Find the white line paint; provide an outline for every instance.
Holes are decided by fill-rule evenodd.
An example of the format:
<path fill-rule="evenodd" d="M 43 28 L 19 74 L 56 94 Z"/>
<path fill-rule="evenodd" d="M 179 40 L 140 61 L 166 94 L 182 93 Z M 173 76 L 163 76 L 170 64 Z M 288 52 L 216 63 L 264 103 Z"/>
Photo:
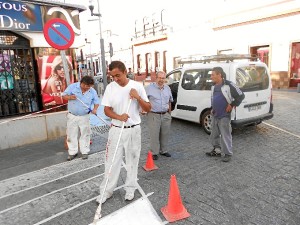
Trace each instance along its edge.
<path fill-rule="evenodd" d="M 94 200 L 97 200 L 95 199 L 99 196 L 92 198 L 80 203 L 81 204 L 78 204 L 72 207 L 67 209 L 67 210 L 62 211 L 59 213 L 52 215 L 52 216 L 45 219 L 39 222 L 34 224 L 35 225 L 39 225 L 47 222 L 61 215 L 63 215 L 63 214 L 68 212 L 78 207 Z"/>
<path fill-rule="evenodd" d="M 104 173 L 103 173 L 99 175 L 97 175 L 95 176 L 84 180 L 79 182 L 65 187 L 48 193 L 44 195 L 37 197 L 22 203 L 6 209 L 2 211 L 0 211 L 0 214 L 2 214 L 13 209 L 20 207 L 34 201 L 45 197 L 56 193 L 64 190 L 75 186 L 85 182 L 96 178 L 104 175 Z"/>
<path fill-rule="evenodd" d="M 6 182 L 14 179 L 20 179 L 25 176 L 27 176 L 32 173 L 32 174 L 41 172 L 47 169 L 51 170 L 55 170 L 58 167 L 65 166 L 63 165 L 70 164 L 70 162 L 80 162 L 78 161 L 82 159 L 77 158 L 71 161 L 68 161 L 61 163 L 49 166 L 50 167 L 45 167 L 41 169 L 33 171 L 34 172 L 24 174 L 17 176 L 13 177 L 3 180 L 0 181 L 0 185 L 2 182 Z M 100 153 L 95 153 L 92 155 L 90 156 L 92 156 L 96 155 L 95 156 L 99 154 L 100 156 L 105 155 L 105 152 L 98 152 Z"/>
<path fill-rule="evenodd" d="M 300 136 L 296 134 L 292 133 L 288 131 L 275 126 L 268 123 L 263 122 L 263 124 L 264 124 L 276 129 L 288 134 L 289 134 L 295 137 L 300 138 Z"/>
<path fill-rule="evenodd" d="M 99 164 L 101 165 L 98 165 L 86 168 L 69 174 L 62 176 L 58 178 L 53 179 L 48 181 L 31 187 L 18 191 L 5 195 L 0 197 L 0 199 L 11 196 L 17 194 L 18 194 L 22 192 L 30 190 L 44 185 L 61 179 L 68 177 L 77 173 L 79 173 L 93 168 L 98 167 L 104 164 Z"/>
<path fill-rule="evenodd" d="M 53 215 L 52 216 L 45 219 L 33 225 L 39 225 L 47 222 L 55 218 L 68 212 L 85 204 L 92 201 L 97 199 L 98 196 L 94 197 L 78 204 L 72 207 L 58 213 Z M 125 185 L 126 184 L 122 185 L 114 189 L 114 191 L 115 191 L 124 187 Z M 101 175 L 103 175 L 102 173 Z M 151 192 L 150 194 L 152 194 Z"/>

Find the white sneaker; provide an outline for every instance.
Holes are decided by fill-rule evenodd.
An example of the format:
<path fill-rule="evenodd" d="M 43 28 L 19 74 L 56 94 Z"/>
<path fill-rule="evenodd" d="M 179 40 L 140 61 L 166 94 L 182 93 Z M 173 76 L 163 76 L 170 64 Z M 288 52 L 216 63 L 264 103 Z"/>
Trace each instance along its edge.
<path fill-rule="evenodd" d="M 125 196 L 125 200 L 126 200 L 130 201 L 134 199 L 134 192 L 126 192 Z"/>
<path fill-rule="evenodd" d="M 106 200 L 112 197 L 112 195 L 109 195 L 105 193 L 102 199 L 102 204 L 106 202 Z M 96 202 L 100 204 L 101 196 L 102 195 L 99 195 L 96 200 Z"/>

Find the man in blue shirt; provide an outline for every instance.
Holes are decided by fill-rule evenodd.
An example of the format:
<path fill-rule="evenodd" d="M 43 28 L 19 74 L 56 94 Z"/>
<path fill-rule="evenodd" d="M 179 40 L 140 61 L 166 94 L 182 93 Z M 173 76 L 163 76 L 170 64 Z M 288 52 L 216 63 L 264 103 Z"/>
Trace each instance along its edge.
<path fill-rule="evenodd" d="M 206 153 L 207 156 L 216 157 L 221 157 L 221 149 L 225 155 L 222 161 L 225 162 L 229 162 L 231 159 L 233 154 L 232 147 L 232 138 L 231 131 L 232 133 L 231 120 L 231 112 L 233 108 L 239 106 L 242 101 L 245 97 L 243 92 L 233 83 L 225 79 L 226 75 L 221 67 L 214 67 L 212 70 L 211 78 L 215 85 L 212 88 L 212 98 L 211 96 L 212 104 L 212 129 L 210 137 L 211 142 L 214 147 L 212 151 Z"/>
<path fill-rule="evenodd" d="M 100 103 L 97 93 L 93 87 L 94 85 L 94 79 L 89 76 L 84 76 L 81 81 L 70 85 L 67 88 L 62 94 L 63 99 L 68 100 L 67 128 L 67 134 L 68 154 L 69 152 L 68 161 L 73 159 L 77 156 L 79 147 L 82 155 L 82 159 L 87 159 L 90 148 L 90 117 L 89 112 L 96 114 Z M 94 109 L 90 109 L 92 105 L 94 105 Z"/>
<path fill-rule="evenodd" d="M 152 83 L 146 87 L 146 92 L 152 107 L 150 112 L 148 113 L 147 118 L 150 135 L 151 140 L 150 145 L 153 155 L 153 159 L 156 160 L 158 159 L 158 154 L 168 157 L 171 157 L 170 153 L 168 153 L 166 148 L 167 146 L 170 129 L 171 123 L 171 102 L 173 102 L 172 94 L 169 86 L 165 84 L 166 75 L 164 71 L 159 71 L 156 75 L 156 82 Z"/>

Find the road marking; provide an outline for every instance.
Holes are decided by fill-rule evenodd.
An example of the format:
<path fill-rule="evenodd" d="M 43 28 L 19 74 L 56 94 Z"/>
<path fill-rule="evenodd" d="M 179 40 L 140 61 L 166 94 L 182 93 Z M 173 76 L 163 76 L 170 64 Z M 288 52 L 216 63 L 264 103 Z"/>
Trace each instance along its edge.
<path fill-rule="evenodd" d="M 58 167 L 60 167 L 66 164 L 69 164 L 73 162 L 73 163 L 76 162 L 80 162 L 78 161 L 82 159 L 77 158 L 71 161 L 67 161 L 57 164 L 42 168 L 43 169 L 36 170 L 29 173 L 24 174 L 17 176 L 5 179 L 0 181 L 0 184 L 14 179 L 19 179 L 23 177 L 28 176 L 28 174 L 32 174 L 42 172 L 47 169 L 51 170 L 55 170 Z M 104 157 L 105 153 L 106 152 L 97 152 L 99 153 L 95 153 L 90 156 L 92 156 L 96 155 L 95 156 L 99 154 L 101 159 L 101 157 Z"/>
<path fill-rule="evenodd" d="M 300 135 L 295 134 L 288 131 L 275 126 L 276 125 L 272 125 L 268 123 L 263 122 L 263 124 L 265 124 L 271 127 L 286 133 L 291 135 L 300 139 Z"/>
<path fill-rule="evenodd" d="M 50 195 L 54 194 L 58 192 L 75 186 L 85 182 L 96 178 L 104 175 L 104 173 L 103 173 L 99 175 L 97 175 L 95 176 L 81 181 L 77 183 L 70 185 L 60 189 L 58 189 L 54 191 L 50 192 L 46 194 L 32 199 L 22 203 L 6 209 L 2 211 L 0 211 L 0 214 L 4 213 L 11 210 L 22 206 L 34 201 Z"/>
<path fill-rule="evenodd" d="M 88 170 L 93 168 L 98 167 L 105 164 L 103 164 L 102 162 L 102 164 L 94 166 L 80 170 L 63 176 L 58 178 L 53 179 L 43 183 L 27 188 L 26 188 L 22 190 L 11 193 L 0 197 L 0 199 L 10 196 L 21 193 L 22 192 L 30 190 L 41 186 L 58 180 L 62 179 L 75 174 L 78 173 Z"/>
<path fill-rule="evenodd" d="M 83 161 L 80 159 L 76 159 L 69 162 L 65 162 L 51 166 L 35 171 L 1 181 L 0 182 L 0 199 L 9 196 L 11 193 L 22 192 L 22 190 L 28 190 L 42 185 L 54 181 L 60 177 L 64 176 L 65 178 L 69 173 L 73 174 L 77 171 L 83 171 L 91 167 L 90 166 L 94 166 L 103 165 L 105 152 L 101 152 L 100 154 L 94 154 L 87 160 Z"/>
<path fill-rule="evenodd" d="M 72 207 L 58 213 L 53 215 L 52 216 L 45 219 L 39 222 L 34 224 L 35 225 L 39 225 L 47 222 L 55 218 L 68 212 L 85 204 L 92 201 L 97 199 L 98 196 L 92 198 L 82 202 Z M 126 185 L 124 184 L 114 189 L 114 191 L 115 191 L 124 187 Z M 103 175 L 102 173 L 101 175 Z"/>

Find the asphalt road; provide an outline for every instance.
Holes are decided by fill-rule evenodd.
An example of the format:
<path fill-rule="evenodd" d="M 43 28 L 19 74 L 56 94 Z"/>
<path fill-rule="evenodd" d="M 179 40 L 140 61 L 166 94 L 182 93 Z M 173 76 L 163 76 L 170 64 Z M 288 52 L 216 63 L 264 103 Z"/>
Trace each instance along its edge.
<path fill-rule="evenodd" d="M 166 221 L 160 210 L 167 204 L 169 192 L 170 178 L 173 173 L 176 177 L 183 204 L 191 216 L 173 223 L 180 225 L 216 224 L 229 225 L 300 225 L 300 97 L 300 93 L 293 91 L 273 91 L 274 118 L 259 125 L 235 130 L 233 135 L 234 155 L 232 162 L 225 163 L 218 159 L 206 157 L 204 153 L 211 149 L 208 139 L 208 135 L 196 124 L 173 119 L 169 150 L 172 158 L 160 157 L 155 163 L 159 169 L 148 172 L 142 168 L 146 161 L 149 143 L 149 135 L 146 124 L 142 123 L 142 149 L 138 176 L 140 185 L 145 193 L 155 192 L 148 198 L 162 221 Z M 63 148 L 63 139 L 15 148 L 0 151 L 0 224 L 6 225 L 19 224 L 44 224 L 77 225 L 90 224 L 93 220 L 97 205 L 95 199 L 99 193 L 99 184 L 103 178 L 104 166 L 104 152 L 106 141 L 106 134 L 101 135 L 93 135 L 92 153 L 88 160 L 76 159 L 70 162 L 66 162 L 67 153 Z M 119 188 L 114 194 L 102 207 L 102 216 L 109 215 L 113 212 L 129 204 L 124 199 L 125 190 Z M 125 178 L 125 170 L 122 169 L 119 185 L 123 185 Z M 134 201 L 142 196 L 137 192 Z"/>

